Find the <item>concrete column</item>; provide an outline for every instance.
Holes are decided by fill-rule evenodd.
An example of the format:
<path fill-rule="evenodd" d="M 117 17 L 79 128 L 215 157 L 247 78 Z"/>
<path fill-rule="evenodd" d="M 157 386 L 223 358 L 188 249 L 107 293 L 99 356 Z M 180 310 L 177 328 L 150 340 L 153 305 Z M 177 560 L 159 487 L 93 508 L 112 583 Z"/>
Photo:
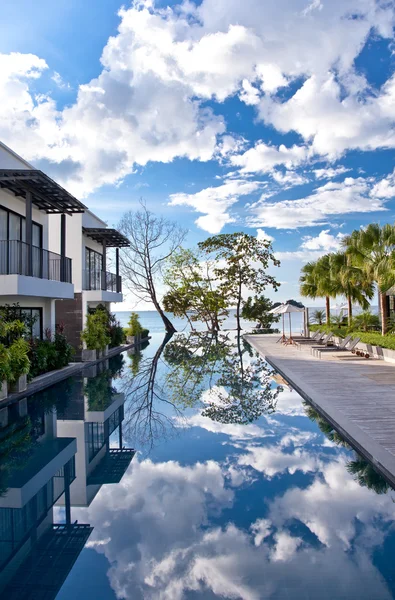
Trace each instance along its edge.
<path fill-rule="evenodd" d="M 30 191 L 26 191 L 26 233 L 27 255 L 27 273 L 30 277 L 33 273 L 33 264 L 32 241 L 32 195 Z"/>
<path fill-rule="evenodd" d="M 53 299 L 48 302 L 50 302 L 49 309 L 49 313 L 50 327 L 52 334 L 54 334 L 56 330 L 56 300 Z"/>
<path fill-rule="evenodd" d="M 119 280 L 119 249 L 117 246 L 116 251 L 116 280 L 117 278 L 116 285 L 116 289 L 117 293 L 119 293 L 121 292 L 121 288 Z"/>
<path fill-rule="evenodd" d="M 101 278 L 102 276 L 101 284 L 101 288 L 102 290 L 106 290 L 106 281 L 107 261 L 107 249 L 106 240 L 103 240 L 103 245 L 102 266 L 102 273 Z"/>

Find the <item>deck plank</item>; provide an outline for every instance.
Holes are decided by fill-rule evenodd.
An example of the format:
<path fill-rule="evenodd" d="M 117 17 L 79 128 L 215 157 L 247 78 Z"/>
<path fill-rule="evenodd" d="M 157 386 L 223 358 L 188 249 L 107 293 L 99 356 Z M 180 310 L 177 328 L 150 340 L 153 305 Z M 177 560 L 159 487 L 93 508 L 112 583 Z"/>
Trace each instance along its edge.
<path fill-rule="evenodd" d="M 267 335 L 246 335 L 245 339 L 307 400 L 317 407 L 332 423 L 363 455 L 374 463 L 395 486 L 395 364 L 370 359 L 366 360 L 351 356 L 347 360 L 335 358 L 335 353 L 330 352 L 321 359 L 312 356 L 308 347 L 297 348 L 276 343 L 278 337 Z"/>

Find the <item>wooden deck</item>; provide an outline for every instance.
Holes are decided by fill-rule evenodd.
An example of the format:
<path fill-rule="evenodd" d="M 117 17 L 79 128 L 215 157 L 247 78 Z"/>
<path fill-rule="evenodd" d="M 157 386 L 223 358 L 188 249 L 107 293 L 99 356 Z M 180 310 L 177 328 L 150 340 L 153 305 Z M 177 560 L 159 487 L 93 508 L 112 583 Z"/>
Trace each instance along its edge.
<path fill-rule="evenodd" d="M 298 349 L 293 346 L 286 346 L 275 343 L 279 336 L 246 335 L 245 339 L 281 374 L 300 395 L 316 407 L 332 424 L 360 453 L 377 466 L 386 478 L 395 486 L 395 365 L 372 359 L 360 359 L 351 354 L 345 359 L 336 358 L 336 352 L 329 352 L 325 358 L 319 359 L 312 356 L 309 348 Z"/>

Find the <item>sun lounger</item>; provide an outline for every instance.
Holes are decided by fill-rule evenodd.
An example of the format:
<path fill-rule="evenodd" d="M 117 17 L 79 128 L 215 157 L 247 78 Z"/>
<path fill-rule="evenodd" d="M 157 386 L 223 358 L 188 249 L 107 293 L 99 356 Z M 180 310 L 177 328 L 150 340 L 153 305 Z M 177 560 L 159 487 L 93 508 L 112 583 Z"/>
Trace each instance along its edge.
<path fill-rule="evenodd" d="M 352 352 L 356 347 L 360 341 L 360 338 L 357 337 L 348 342 L 344 347 L 340 348 L 340 346 L 336 348 L 329 348 L 325 349 L 323 348 L 315 354 L 318 358 L 322 358 L 322 356 L 328 355 L 330 350 L 332 351 L 332 356 L 336 358 L 340 358 L 353 357 Z M 344 344 L 344 339 L 343 344 Z"/>
<path fill-rule="evenodd" d="M 306 338 L 296 339 L 295 341 L 295 345 L 299 348 L 307 346 L 310 346 L 315 344 L 320 343 L 321 339 L 323 339 L 325 335 L 325 333 L 321 332 L 317 332 L 318 334 L 310 338 Z"/>
<path fill-rule="evenodd" d="M 309 341 L 316 340 L 321 336 L 323 335 L 318 329 L 311 337 L 307 337 L 303 335 L 292 336 L 295 341 Z"/>
<path fill-rule="evenodd" d="M 311 350 L 313 355 L 314 355 L 320 358 L 320 353 L 327 353 L 331 351 L 338 351 L 347 350 L 347 346 L 350 342 L 353 336 L 349 335 L 337 346 L 333 346 L 333 347 L 328 346 L 321 348 L 313 347 Z"/>
<path fill-rule="evenodd" d="M 311 346 L 311 353 L 314 354 L 314 351 L 317 349 L 321 349 L 321 347 L 325 347 L 330 343 L 332 343 L 330 341 L 333 336 L 333 332 L 330 332 L 322 339 L 317 342 L 321 345 L 319 346 Z"/>

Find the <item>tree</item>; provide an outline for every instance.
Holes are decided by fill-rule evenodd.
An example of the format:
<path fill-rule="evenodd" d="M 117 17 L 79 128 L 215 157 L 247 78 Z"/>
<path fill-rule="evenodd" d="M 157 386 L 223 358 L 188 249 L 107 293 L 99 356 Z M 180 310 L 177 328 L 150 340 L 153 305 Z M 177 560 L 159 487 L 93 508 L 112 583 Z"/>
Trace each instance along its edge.
<path fill-rule="evenodd" d="M 206 323 L 207 329 L 215 331 L 219 330 L 221 321 L 228 313 L 226 309 L 226 298 L 216 286 L 213 277 L 213 267 L 212 263 L 192 251 L 181 248 L 168 259 L 164 278 L 164 282 L 171 289 L 165 295 L 163 301 L 165 309 L 177 316 L 186 317 L 192 329 L 194 329 L 193 323 L 199 320 Z"/>
<path fill-rule="evenodd" d="M 218 289 L 228 302 L 236 302 L 237 331 L 241 330 L 240 320 L 242 307 L 244 303 L 242 294 L 244 288 L 258 294 L 262 294 L 266 287 L 270 284 L 276 291 L 279 285 L 275 278 L 265 272 L 271 263 L 276 266 L 280 265 L 279 261 L 273 256 L 271 244 L 268 240 L 259 241 L 256 237 L 240 232 L 232 234 L 222 234 L 211 237 L 197 245 L 209 256 L 212 256 L 216 262 L 214 273 L 218 280 Z"/>
<path fill-rule="evenodd" d="M 261 296 L 259 297 L 248 297 L 242 309 L 241 315 L 243 319 L 258 322 L 263 329 L 269 329 L 273 323 L 278 322 L 280 318 L 280 315 L 276 315 L 269 312 L 275 307 L 271 301 L 266 296 Z"/>
<path fill-rule="evenodd" d="M 324 323 L 325 319 L 325 311 L 317 309 L 317 310 L 314 311 L 312 315 L 312 320 L 313 322 L 318 324 L 321 325 Z"/>
<path fill-rule="evenodd" d="M 361 269 L 365 274 L 368 281 L 376 283 L 379 291 L 380 306 L 382 329 L 383 336 L 387 333 L 387 308 L 386 293 L 395 283 L 395 226 L 388 224 L 381 226 L 375 222 L 362 229 L 353 231 L 350 235 L 345 237 L 342 243 L 346 253 L 350 258 L 354 266 Z"/>
<path fill-rule="evenodd" d="M 141 203 L 141 210 L 134 212 L 128 212 L 124 214 L 117 228 L 129 239 L 130 247 L 123 249 L 120 255 L 120 269 L 126 285 L 137 298 L 145 302 L 152 302 L 160 316 L 168 333 L 174 333 L 176 329 L 165 314 L 159 300 L 157 286 L 165 261 L 179 249 L 187 233 L 176 224 L 154 214 L 147 209 L 144 203 Z"/>
<path fill-rule="evenodd" d="M 325 297 L 326 324 L 330 324 L 330 298 L 335 297 L 338 293 L 338 287 L 336 281 L 332 278 L 332 274 L 330 266 L 330 255 L 328 254 L 321 257 L 315 262 L 311 262 L 307 263 L 302 267 L 300 279 L 300 292 L 302 296 L 314 299 L 321 297 Z"/>
<path fill-rule="evenodd" d="M 374 294 L 374 288 L 372 280 L 368 277 L 366 273 L 360 266 L 353 264 L 351 256 L 344 252 L 330 254 L 331 275 L 333 280 L 336 280 L 339 294 L 343 295 L 347 298 L 348 308 L 348 325 L 351 326 L 352 322 L 352 304 L 355 303 L 359 304 L 363 310 L 367 310 L 370 306 L 369 299 L 372 299 Z"/>

